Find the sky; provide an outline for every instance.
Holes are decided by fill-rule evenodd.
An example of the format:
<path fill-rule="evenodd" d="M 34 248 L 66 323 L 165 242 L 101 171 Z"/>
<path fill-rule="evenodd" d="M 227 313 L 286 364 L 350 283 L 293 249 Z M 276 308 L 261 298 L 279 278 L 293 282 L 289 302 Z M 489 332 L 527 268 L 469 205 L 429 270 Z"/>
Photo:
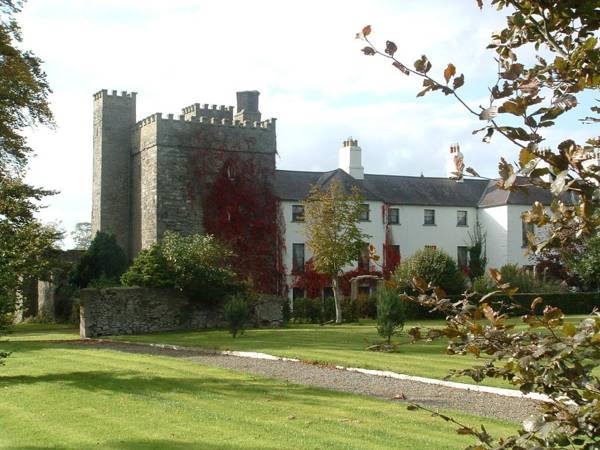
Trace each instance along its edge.
<path fill-rule="evenodd" d="M 409 66 L 424 53 L 433 62 L 432 74 L 441 80 L 444 67 L 451 61 L 466 78 L 462 96 L 475 110 L 488 102 L 488 87 L 496 80 L 493 50 L 485 50 L 492 31 L 502 27 L 505 16 L 488 7 L 480 12 L 474 0 L 317 1 L 287 2 L 283 1 L 123 0 L 29 0 L 17 18 L 23 30 L 23 48 L 29 49 L 42 59 L 53 92 L 50 98 L 56 121 L 56 129 L 38 128 L 28 131 L 29 142 L 36 154 L 29 167 L 28 182 L 61 192 L 46 199 L 40 217 L 44 222 L 59 222 L 69 233 L 77 222 L 91 221 L 92 149 L 92 94 L 102 89 L 137 92 L 137 120 L 157 112 L 179 114 L 182 108 L 194 103 L 235 105 L 235 91 L 260 90 L 260 108 L 263 118 L 277 117 L 278 169 L 327 171 L 338 167 L 338 148 L 349 135 L 358 140 L 362 149 L 365 172 L 407 175 L 444 176 L 450 144 L 459 143 L 467 164 L 486 177 L 496 177 L 498 158 L 517 159 L 517 149 L 505 140 L 495 137 L 489 145 L 470 132 L 485 125 L 451 98 L 438 93 L 416 98 L 422 82 L 414 76 L 405 77 L 384 58 L 363 55 L 360 50 L 365 44 L 354 37 L 365 25 L 372 25 L 372 40 L 383 48 L 388 38 L 398 45 L 397 57 Z M 591 133 L 576 122 L 581 113 L 569 112 L 547 136 L 549 146 L 561 141 L 565 134 L 576 137 Z M 63 245 L 70 248 L 72 241 L 68 236 Z"/>

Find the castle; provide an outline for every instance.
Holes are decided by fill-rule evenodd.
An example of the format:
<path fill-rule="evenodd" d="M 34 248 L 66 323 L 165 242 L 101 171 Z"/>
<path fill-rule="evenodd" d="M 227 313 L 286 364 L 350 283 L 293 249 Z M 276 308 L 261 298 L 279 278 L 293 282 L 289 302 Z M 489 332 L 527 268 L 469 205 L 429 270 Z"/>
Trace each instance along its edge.
<path fill-rule="evenodd" d="M 178 117 L 157 113 L 138 121 L 136 117 L 136 93 L 101 91 L 94 95 L 94 156 L 92 230 L 112 232 L 131 258 L 160 239 L 167 229 L 187 233 L 211 232 L 234 243 L 247 260 L 240 260 L 240 266 L 255 268 L 257 278 L 263 272 L 279 272 L 284 284 L 291 296 L 303 295 L 300 289 L 292 289 L 295 275 L 310 257 L 302 231 L 302 201 L 314 184 L 325 188 L 335 179 L 347 189 L 356 186 L 362 191 L 365 203 L 360 225 L 378 252 L 398 259 L 406 257 L 423 247 L 441 248 L 456 258 L 459 265 L 466 265 L 470 235 L 478 222 L 488 238 L 487 255 L 489 267 L 498 267 L 506 263 L 531 264 L 524 252 L 529 232 L 536 231 L 522 221 L 521 215 L 537 200 L 548 205 L 551 201 L 550 193 L 534 188 L 527 192 L 508 192 L 497 189 L 495 180 L 479 179 L 453 180 L 450 173 L 461 157 L 458 146 L 451 147 L 448 178 L 365 174 L 361 149 L 356 140 L 347 138 L 339 150 L 339 167 L 329 172 L 315 172 L 276 170 L 276 119 L 261 120 L 257 91 L 237 92 L 237 107 L 194 104 L 183 109 Z M 281 283 L 275 278 L 265 278 L 265 284 Z M 272 190 L 275 203 L 268 201 Z"/>

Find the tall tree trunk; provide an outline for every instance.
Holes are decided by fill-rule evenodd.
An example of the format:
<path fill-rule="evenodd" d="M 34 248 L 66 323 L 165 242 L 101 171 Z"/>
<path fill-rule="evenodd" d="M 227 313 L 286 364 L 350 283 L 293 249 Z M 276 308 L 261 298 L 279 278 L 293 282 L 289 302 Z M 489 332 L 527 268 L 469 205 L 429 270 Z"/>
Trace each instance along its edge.
<path fill-rule="evenodd" d="M 336 312 L 336 324 L 342 324 L 342 309 L 341 307 L 343 299 L 343 294 L 340 288 L 339 283 L 339 278 L 337 274 L 332 277 L 332 286 L 334 295 L 334 299 Z"/>

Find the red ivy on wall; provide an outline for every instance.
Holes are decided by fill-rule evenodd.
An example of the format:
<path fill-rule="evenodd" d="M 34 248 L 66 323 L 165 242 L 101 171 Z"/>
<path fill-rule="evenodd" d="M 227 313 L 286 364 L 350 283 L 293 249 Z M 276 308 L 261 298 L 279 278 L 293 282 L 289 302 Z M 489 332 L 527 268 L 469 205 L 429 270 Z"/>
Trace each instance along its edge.
<path fill-rule="evenodd" d="M 274 166 L 271 161 L 272 155 L 258 153 L 236 152 L 221 150 L 198 152 L 193 159 L 194 180 L 198 185 L 191 192 L 199 192 L 202 202 L 204 231 L 215 236 L 230 247 L 235 254 L 233 261 L 233 268 L 242 278 L 249 281 L 258 292 L 284 295 L 285 291 L 284 277 L 285 273 L 282 261 L 283 242 L 279 201 L 274 191 Z"/>

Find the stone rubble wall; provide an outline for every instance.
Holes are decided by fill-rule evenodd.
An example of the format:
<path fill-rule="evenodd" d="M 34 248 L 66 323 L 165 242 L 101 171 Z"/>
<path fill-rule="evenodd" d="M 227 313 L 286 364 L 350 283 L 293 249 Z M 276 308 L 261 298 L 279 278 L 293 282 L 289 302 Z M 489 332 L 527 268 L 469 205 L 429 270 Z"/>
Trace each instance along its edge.
<path fill-rule="evenodd" d="M 219 308 L 212 308 L 190 302 L 181 292 L 174 289 L 162 288 L 119 287 L 102 289 L 87 288 L 81 290 L 80 325 L 80 338 L 92 338 L 102 336 L 135 334 L 179 330 L 194 330 L 212 328 L 221 328 L 227 325 Z M 271 297 L 260 298 L 251 315 L 251 325 L 276 327 L 282 324 L 282 315 L 281 304 Z"/>

